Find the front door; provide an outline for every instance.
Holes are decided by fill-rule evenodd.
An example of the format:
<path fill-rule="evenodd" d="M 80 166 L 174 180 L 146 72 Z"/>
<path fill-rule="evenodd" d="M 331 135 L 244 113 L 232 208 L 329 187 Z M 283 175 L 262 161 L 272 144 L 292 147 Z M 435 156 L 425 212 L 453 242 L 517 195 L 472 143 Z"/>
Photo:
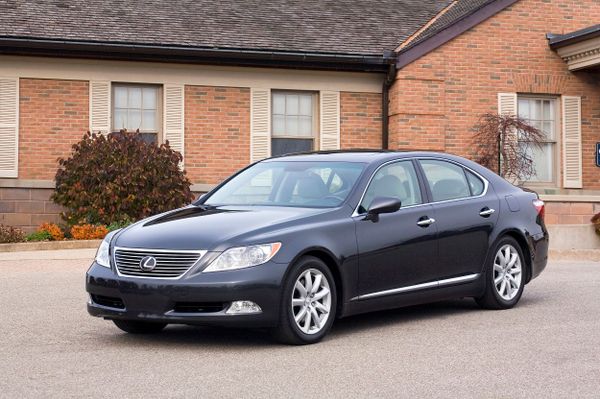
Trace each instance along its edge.
<path fill-rule="evenodd" d="M 436 238 L 437 231 L 433 218 L 433 207 L 425 202 L 426 197 L 421 191 L 414 163 L 409 160 L 392 162 L 381 167 L 375 174 L 370 183 L 358 209 L 359 215 L 354 217 L 356 228 L 359 253 L 359 296 L 371 296 L 386 295 L 385 291 L 400 289 L 429 281 L 432 266 L 436 264 L 437 248 Z M 381 214 L 377 222 L 365 220 L 364 216 L 375 197 L 391 197 L 400 199 L 401 207 L 396 213 Z"/>

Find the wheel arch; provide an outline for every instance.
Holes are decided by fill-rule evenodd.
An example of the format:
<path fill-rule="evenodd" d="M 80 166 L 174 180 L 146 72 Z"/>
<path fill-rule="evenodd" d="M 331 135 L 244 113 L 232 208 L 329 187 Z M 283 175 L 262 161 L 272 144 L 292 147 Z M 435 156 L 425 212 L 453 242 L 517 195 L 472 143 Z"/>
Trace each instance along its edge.
<path fill-rule="evenodd" d="M 338 317 L 342 314 L 344 299 L 344 288 L 338 260 L 330 251 L 323 247 L 310 247 L 299 253 L 290 264 L 293 264 L 303 257 L 310 256 L 320 259 L 328 268 L 333 275 L 336 291 L 336 300 L 337 304 L 336 309 L 336 317 Z"/>
<path fill-rule="evenodd" d="M 525 284 L 526 284 L 531 280 L 532 270 L 532 253 L 525 233 L 517 229 L 508 229 L 500 233 L 494 243 L 494 247 L 502 238 L 506 237 L 510 237 L 514 239 L 519 245 L 523 253 L 526 267 Z M 494 256 L 493 252 L 490 256 Z"/>

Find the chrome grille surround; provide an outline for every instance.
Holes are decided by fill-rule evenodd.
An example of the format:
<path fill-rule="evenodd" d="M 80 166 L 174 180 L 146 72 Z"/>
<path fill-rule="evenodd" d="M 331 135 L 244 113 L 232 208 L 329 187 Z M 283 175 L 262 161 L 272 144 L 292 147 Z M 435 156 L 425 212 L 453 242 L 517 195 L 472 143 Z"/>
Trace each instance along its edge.
<path fill-rule="evenodd" d="M 157 249 L 113 247 L 113 261 L 118 275 L 126 277 L 149 278 L 172 279 L 179 279 L 195 265 L 203 256 L 207 252 L 204 250 L 177 250 Z M 140 267 L 140 261 L 147 256 L 153 256 L 157 260 L 156 267 L 151 271 L 143 271 Z"/>

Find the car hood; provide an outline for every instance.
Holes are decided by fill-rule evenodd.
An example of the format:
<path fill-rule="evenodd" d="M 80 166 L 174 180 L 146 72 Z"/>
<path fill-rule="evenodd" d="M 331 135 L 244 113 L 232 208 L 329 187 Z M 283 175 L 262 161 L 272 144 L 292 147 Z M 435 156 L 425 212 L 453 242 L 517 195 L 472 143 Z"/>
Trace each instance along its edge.
<path fill-rule="evenodd" d="M 198 206 L 189 206 L 142 220 L 128 227 L 117 235 L 113 245 L 121 247 L 163 249 L 208 250 L 223 250 L 232 246 L 241 245 L 252 243 L 253 239 L 260 241 L 260 237 L 266 233 L 295 224 L 301 219 L 308 218 L 332 211 L 330 209 L 298 208 L 287 207 L 225 206 L 206 209 Z"/>

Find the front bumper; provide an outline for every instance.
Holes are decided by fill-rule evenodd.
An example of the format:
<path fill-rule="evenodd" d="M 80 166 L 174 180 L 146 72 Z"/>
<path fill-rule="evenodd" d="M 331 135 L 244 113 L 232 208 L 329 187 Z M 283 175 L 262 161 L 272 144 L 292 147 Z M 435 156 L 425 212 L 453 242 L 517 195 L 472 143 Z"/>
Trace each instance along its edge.
<path fill-rule="evenodd" d="M 176 280 L 119 276 L 114 270 L 103 267 L 94 262 L 86 274 L 86 289 L 90 296 L 87 306 L 90 315 L 112 319 L 119 319 L 184 324 L 215 325 L 249 327 L 272 327 L 278 324 L 282 282 L 288 265 L 270 262 L 262 265 L 240 270 L 209 273 L 192 273 Z M 231 302 L 240 300 L 252 301 L 260 306 L 262 313 L 242 314 L 227 314 L 226 310 Z"/>

